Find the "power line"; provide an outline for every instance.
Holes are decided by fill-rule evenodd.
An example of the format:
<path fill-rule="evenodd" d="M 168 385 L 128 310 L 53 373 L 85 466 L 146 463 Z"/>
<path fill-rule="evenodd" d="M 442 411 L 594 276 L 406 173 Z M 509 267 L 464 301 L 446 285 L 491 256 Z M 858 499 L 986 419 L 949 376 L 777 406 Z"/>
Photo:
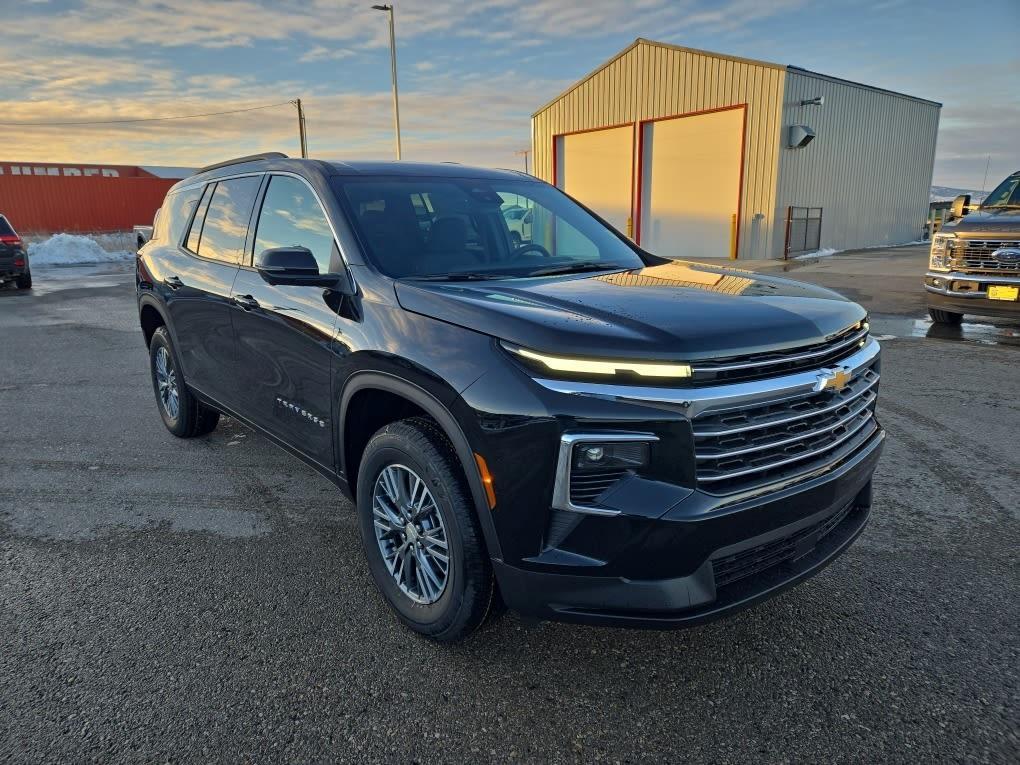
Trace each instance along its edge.
<path fill-rule="evenodd" d="M 178 120 L 226 115 L 278 107 L 294 104 L 293 100 L 277 103 L 239 109 L 207 113 L 175 116 L 96 121 L 39 122 L 0 122 L 0 126 L 9 127 L 23 126 L 28 127 L 48 127 L 71 126 L 101 125 L 137 123 Z"/>

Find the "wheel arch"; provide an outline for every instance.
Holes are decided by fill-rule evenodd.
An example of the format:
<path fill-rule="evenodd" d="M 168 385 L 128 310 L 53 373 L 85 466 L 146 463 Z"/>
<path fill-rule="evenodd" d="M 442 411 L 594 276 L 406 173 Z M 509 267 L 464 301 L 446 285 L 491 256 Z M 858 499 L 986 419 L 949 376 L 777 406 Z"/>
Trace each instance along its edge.
<path fill-rule="evenodd" d="M 470 443 L 456 419 L 444 403 L 431 393 L 417 385 L 392 374 L 376 371 L 366 371 L 353 374 L 344 387 L 340 402 L 337 439 L 340 467 L 352 497 L 356 498 L 357 477 L 356 473 L 360 460 L 360 452 L 357 460 L 350 459 L 345 438 L 350 420 L 350 404 L 359 393 L 377 391 L 397 397 L 434 420 L 452 444 L 463 469 L 483 532 L 490 557 L 498 560 L 502 559 L 501 550 L 492 520 L 485 490 Z"/>
<path fill-rule="evenodd" d="M 172 330 L 167 313 L 154 297 L 144 294 L 139 300 L 139 320 L 147 349 L 151 342 L 152 336 L 159 326 L 165 326 L 172 335 Z"/>

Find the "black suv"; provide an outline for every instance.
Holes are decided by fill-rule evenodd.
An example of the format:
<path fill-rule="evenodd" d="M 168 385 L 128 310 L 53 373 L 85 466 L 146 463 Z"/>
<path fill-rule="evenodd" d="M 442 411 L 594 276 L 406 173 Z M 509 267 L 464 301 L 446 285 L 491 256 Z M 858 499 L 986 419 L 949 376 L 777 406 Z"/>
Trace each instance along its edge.
<path fill-rule="evenodd" d="M 504 604 L 530 618 L 658 628 L 687 626 L 730 613 L 809 577 L 846 550 L 867 523 L 872 479 L 885 434 L 875 419 L 880 357 L 862 308 L 830 291 L 777 278 L 654 257 L 559 190 L 524 174 L 443 164 L 326 162 L 271 155 L 244 158 L 204 169 L 172 188 L 137 263 L 138 304 L 159 411 L 170 432 L 185 438 L 212 431 L 221 412 L 248 424 L 325 475 L 355 502 L 368 566 L 381 592 L 405 625 L 436 640 L 460 639 Z M 500 210 L 509 202 L 531 211 L 530 241 L 517 242 Z"/>
<path fill-rule="evenodd" d="M 9 281 L 13 281 L 18 289 L 29 289 L 32 285 L 32 278 L 27 250 L 22 240 L 4 215 L 0 214 L 0 286 Z"/>

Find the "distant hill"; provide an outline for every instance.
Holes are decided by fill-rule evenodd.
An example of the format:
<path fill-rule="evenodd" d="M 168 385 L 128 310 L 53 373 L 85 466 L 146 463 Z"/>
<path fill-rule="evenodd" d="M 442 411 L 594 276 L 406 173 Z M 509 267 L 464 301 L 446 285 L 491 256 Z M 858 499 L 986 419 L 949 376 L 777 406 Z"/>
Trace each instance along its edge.
<path fill-rule="evenodd" d="M 964 194 L 970 194 L 972 203 L 981 202 L 986 197 L 988 192 L 983 192 L 974 190 L 940 186 L 930 186 L 930 201 L 952 201 L 956 196 Z"/>

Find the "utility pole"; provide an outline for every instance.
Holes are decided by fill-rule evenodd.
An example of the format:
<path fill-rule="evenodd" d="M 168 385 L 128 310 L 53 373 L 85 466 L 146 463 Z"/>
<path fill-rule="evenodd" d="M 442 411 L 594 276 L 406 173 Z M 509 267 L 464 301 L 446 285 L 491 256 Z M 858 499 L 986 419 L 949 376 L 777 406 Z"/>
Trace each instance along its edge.
<path fill-rule="evenodd" d="M 308 158 L 306 128 L 305 117 L 301 99 L 299 98 L 291 102 L 297 107 L 300 146 L 301 158 Z"/>
<path fill-rule="evenodd" d="M 400 127 L 396 53 L 395 34 L 394 8 L 391 3 L 384 5 L 373 5 L 372 9 L 387 12 L 389 25 L 393 106 L 395 131 L 396 160 L 402 159 L 401 134 Z"/>
<path fill-rule="evenodd" d="M 529 175 L 528 156 L 532 150 L 526 148 L 525 150 L 515 151 L 514 154 L 517 155 L 523 155 L 524 159 L 524 172 Z"/>

